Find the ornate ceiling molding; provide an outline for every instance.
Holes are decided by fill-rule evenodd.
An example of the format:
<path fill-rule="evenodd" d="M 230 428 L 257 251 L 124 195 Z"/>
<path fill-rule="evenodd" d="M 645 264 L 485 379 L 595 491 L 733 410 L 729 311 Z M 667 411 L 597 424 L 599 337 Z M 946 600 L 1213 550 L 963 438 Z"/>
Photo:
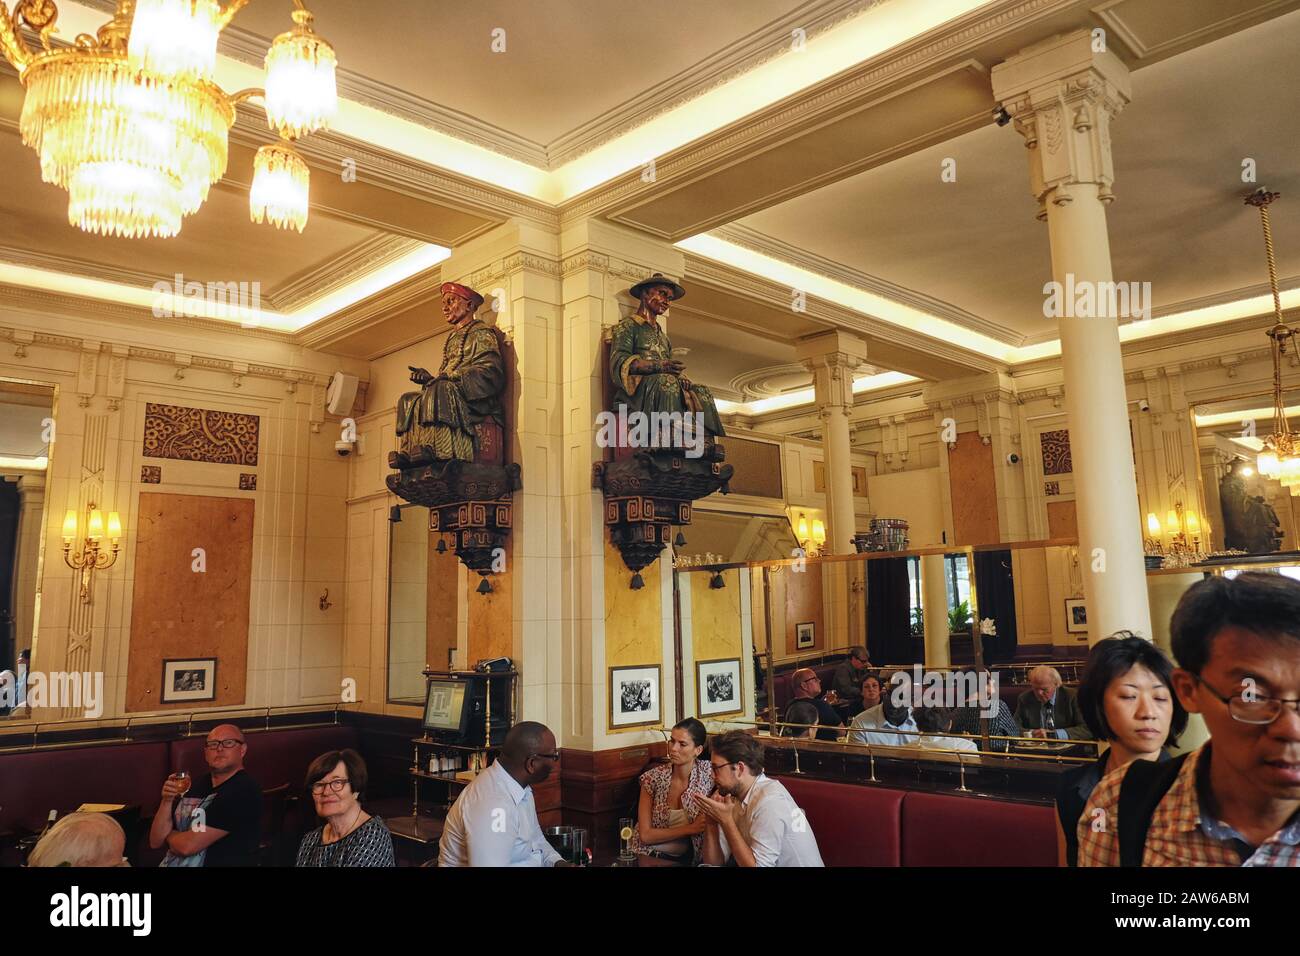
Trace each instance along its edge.
<path fill-rule="evenodd" d="M 1012 329 L 987 320 L 943 301 L 808 252 L 738 223 L 712 230 L 711 235 L 758 253 L 769 256 L 864 291 L 881 296 L 973 330 L 1009 345 L 1017 346 L 1024 344 L 1025 336 Z"/>
<path fill-rule="evenodd" d="M 420 241 L 390 234 L 376 234 L 348 250 L 341 255 L 302 272 L 271 289 L 264 298 L 276 312 L 292 312 L 307 303 L 336 291 L 356 280 L 399 259 L 423 245 Z"/>

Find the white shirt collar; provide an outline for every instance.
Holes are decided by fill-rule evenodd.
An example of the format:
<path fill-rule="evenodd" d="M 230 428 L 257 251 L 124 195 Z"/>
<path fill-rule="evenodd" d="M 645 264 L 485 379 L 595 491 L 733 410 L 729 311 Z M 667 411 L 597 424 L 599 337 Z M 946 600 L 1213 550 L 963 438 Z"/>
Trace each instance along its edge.
<path fill-rule="evenodd" d="M 489 768 L 488 772 L 495 772 L 499 785 L 507 791 L 517 806 L 527 798 L 530 788 L 521 786 L 501 764 L 497 759 Z"/>

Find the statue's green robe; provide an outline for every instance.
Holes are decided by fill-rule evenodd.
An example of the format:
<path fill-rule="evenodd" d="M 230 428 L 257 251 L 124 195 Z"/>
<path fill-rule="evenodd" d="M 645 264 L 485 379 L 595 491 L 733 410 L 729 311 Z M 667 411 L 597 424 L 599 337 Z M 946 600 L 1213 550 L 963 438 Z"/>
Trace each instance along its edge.
<path fill-rule="evenodd" d="M 421 446 L 432 446 L 436 459 L 472 461 L 475 453 L 474 430 L 479 423 L 490 420 L 504 426 L 501 397 L 505 387 L 505 371 L 495 331 L 475 318 L 462 329 L 453 330 L 445 343 L 443 359 L 437 375 L 447 376 L 429 383 L 418 392 L 402 394 L 397 407 L 396 432 L 403 450 L 413 451 Z"/>
<path fill-rule="evenodd" d="M 672 354 L 670 341 L 656 321 L 643 319 L 636 313 L 620 321 L 613 331 L 610 350 L 610 373 L 614 385 L 613 408 L 615 413 L 621 404 L 648 415 L 655 412 L 702 413 L 706 433 L 718 437 L 725 436 L 713 396 L 707 387 L 692 383 L 684 385 L 678 376 L 667 373 L 636 375 L 629 372 L 632 359 L 669 360 Z"/>

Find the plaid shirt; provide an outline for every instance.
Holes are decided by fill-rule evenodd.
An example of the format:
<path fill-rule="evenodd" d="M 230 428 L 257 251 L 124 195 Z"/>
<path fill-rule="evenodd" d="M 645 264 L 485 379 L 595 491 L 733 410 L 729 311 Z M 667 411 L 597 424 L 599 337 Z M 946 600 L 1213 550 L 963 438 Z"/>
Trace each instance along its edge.
<path fill-rule="evenodd" d="M 1300 866 L 1300 814 L 1294 815 L 1286 825 L 1257 847 L 1252 846 L 1232 828 L 1212 817 L 1203 806 L 1199 793 L 1208 785 L 1209 742 L 1187 757 L 1176 779 L 1152 815 L 1144 850 L 1142 866 L 1239 866 L 1262 867 Z M 1118 867 L 1120 863 L 1117 810 L 1121 783 L 1127 767 L 1108 773 L 1095 788 L 1078 823 L 1079 866 Z M 1094 809 L 1101 808 L 1103 826 L 1093 830 Z M 1198 772 L 1204 758 L 1204 770 Z"/>

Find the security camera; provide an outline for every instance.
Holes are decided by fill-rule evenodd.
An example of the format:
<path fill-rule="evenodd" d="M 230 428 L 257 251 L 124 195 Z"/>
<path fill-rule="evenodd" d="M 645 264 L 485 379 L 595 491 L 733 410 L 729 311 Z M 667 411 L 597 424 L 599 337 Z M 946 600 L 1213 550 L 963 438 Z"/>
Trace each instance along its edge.
<path fill-rule="evenodd" d="M 998 104 L 992 111 L 993 118 L 999 127 L 1004 127 L 1012 121 L 1012 117 L 1002 104 Z"/>
<path fill-rule="evenodd" d="M 353 443 L 345 440 L 339 440 L 334 443 L 335 452 L 338 456 L 345 458 L 350 455 L 353 447 Z"/>
<path fill-rule="evenodd" d="M 1141 412 L 1149 412 L 1151 407 L 1149 401 L 1142 399 L 1138 401 L 1138 407 Z"/>
<path fill-rule="evenodd" d="M 1019 455 L 1013 452 L 1006 456 L 1006 460 L 1009 465 L 1014 465 L 1018 464 L 1021 460 Z"/>

